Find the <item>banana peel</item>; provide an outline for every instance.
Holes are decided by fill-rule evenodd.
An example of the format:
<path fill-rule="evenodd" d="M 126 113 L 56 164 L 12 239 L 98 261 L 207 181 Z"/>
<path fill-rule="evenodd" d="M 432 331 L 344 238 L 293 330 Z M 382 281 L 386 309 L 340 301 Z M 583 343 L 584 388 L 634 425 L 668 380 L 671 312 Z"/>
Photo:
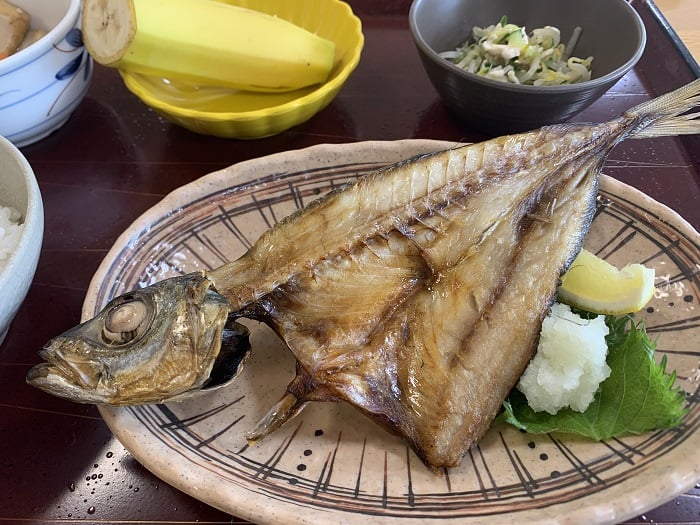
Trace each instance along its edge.
<path fill-rule="evenodd" d="M 333 67 L 335 58 L 335 44 L 290 22 L 268 14 L 214 0 L 85 0 L 83 4 L 82 28 L 84 43 L 95 61 L 103 65 L 170 79 L 188 81 L 196 84 L 265 92 L 291 91 L 326 81 Z"/>

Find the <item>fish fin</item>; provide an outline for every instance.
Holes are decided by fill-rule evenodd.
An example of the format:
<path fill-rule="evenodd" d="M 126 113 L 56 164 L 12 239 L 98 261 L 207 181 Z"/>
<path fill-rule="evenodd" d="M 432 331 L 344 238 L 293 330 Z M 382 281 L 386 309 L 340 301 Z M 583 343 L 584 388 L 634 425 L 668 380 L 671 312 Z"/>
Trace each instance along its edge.
<path fill-rule="evenodd" d="M 290 392 L 287 391 L 282 397 L 267 413 L 256 425 L 252 430 L 246 433 L 245 437 L 249 445 L 253 445 L 267 436 L 294 417 L 304 408 L 306 401 L 300 399 Z"/>
<path fill-rule="evenodd" d="M 313 396 L 316 390 L 316 387 L 314 382 L 299 363 L 297 363 L 295 376 L 280 399 L 263 417 L 256 425 L 253 429 L 246 433 L 245 437 L 249 445 L 253 445 L 270 434 L 300 413 L 309 401 L 313 400 Z"/>
<path fill-rule="evenodd" d="M 686 113 L 700 105 L 700 78 L 687 85 L 654 99 L 636 106 L 625 112 L 624 118 L 632 117 L 639 120 L 639 124 L 630 130 L 628 137 L 639 139 L 700 133 L 700 112 Z"/>

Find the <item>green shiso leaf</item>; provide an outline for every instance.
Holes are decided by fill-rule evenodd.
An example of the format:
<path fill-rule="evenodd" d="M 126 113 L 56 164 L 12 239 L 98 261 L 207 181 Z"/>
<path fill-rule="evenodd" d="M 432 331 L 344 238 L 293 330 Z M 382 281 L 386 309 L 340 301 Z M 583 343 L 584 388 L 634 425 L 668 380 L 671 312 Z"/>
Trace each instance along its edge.
<path fill-rule="evenodd" d="M 655 345 L 648 337 L 643 321 L 635 324 L 630 316 L 605 318 L 610 330 L 606 339 L 608 350 L 607 362 L 611 369 L 611 374 L 601 385 L 590 406 L 582 413 L 566 408 L 553 415 L 543 412 L 535 412 L 528 406 L 525 396 L 514 388 L 504 403 L 504 409 L 500 416 L 502 420 L 530 433 L 560 432 L 578 434 L 598 440 L 603 440 L 628 434 L 638 434 L 654 430 L 679 426 L 686 411 L 685 404 L 686 394 L 675 385 L 676 372 L 666 373 L 666 360 L 665 355 L 657 365 L 654 358 Z"/>

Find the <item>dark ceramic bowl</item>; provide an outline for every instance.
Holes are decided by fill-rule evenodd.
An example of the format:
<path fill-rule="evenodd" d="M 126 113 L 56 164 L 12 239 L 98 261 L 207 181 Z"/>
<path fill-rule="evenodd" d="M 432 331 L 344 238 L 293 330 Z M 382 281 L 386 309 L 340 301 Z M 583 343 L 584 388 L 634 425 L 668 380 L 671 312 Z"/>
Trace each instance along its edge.
<path fill-rule="evenodd" d="M 631 69 L 641 57 L 646 43 L 646 31 L 638 13 L 624 0 L 414 0 L 410 9 L 409 20 L 411 32 L 426 73 L 447 107 L 466 121 L 470 128 L 492 135 L 523 131 L 565 121 L 589 106 Z M 534 29 L 550 25 L 560 29 L 562 42 L 566 43 L 577 25 L 584 29 L 572 55 L 584 58 L 593 56 L 591 81 L 559 86 L 537 86 L 508 84 L 469 73 L 438 55 L 442 52 L 455 49 L 471 36 L 473 27 L 495 24 L 505 15 L 510 23 L 526 27 L 528 34 Z"/>

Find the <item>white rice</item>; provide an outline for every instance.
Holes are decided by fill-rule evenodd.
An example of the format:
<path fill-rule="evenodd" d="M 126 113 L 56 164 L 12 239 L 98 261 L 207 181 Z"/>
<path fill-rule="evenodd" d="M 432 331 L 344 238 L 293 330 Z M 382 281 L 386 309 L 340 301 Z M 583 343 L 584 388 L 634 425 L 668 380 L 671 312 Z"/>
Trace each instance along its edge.
<path fill-rule="evenodd" d="M 9 258 L 15 250 L 20 240 L 23 228 L 22 223 L 20 225 L 21 215 L 15 208 L 0 206 L 0 272 L 3 270 Z"/>

